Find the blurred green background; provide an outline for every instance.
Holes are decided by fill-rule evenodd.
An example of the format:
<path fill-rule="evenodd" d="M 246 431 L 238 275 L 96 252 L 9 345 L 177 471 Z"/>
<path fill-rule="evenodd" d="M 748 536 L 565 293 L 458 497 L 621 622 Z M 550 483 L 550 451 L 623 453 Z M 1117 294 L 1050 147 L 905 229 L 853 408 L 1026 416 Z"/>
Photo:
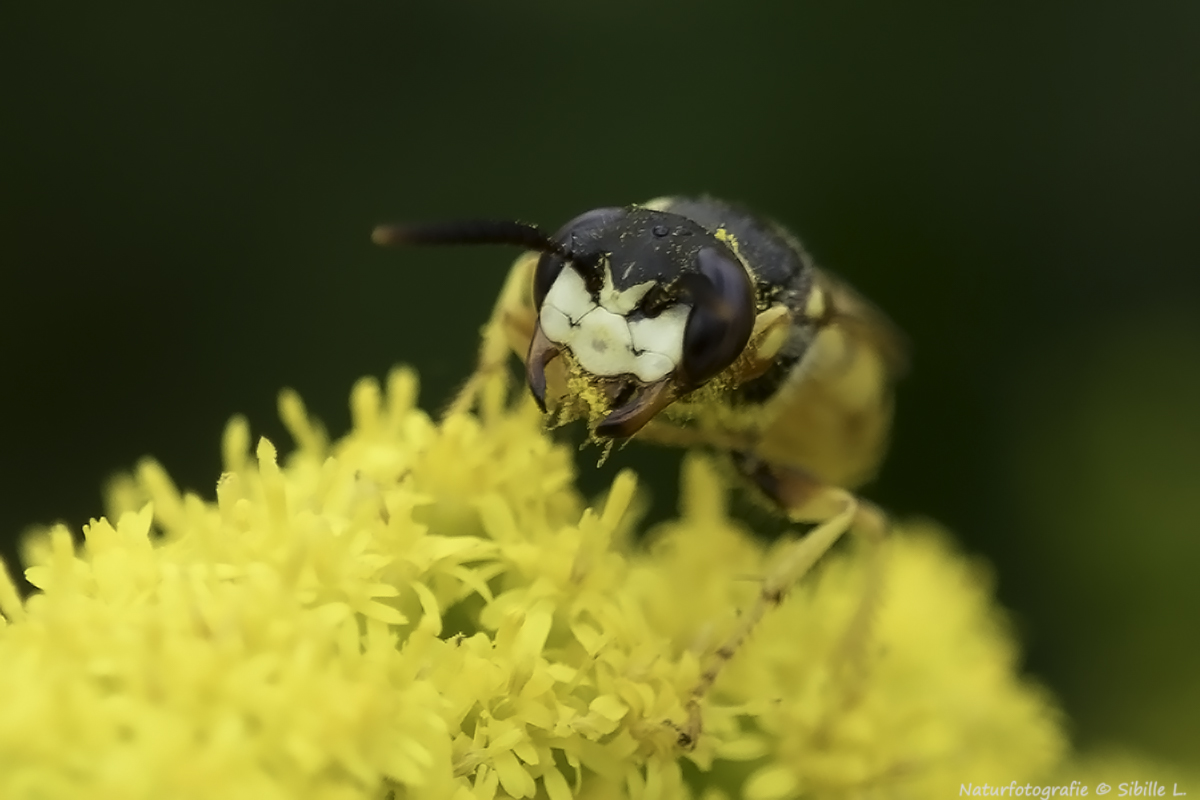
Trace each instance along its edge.
<path fill-rule="evenodd" d="M 110 474 L 154 453 L 183 486 L 211 497 L 219 468 L 219 433 L 232 413 L 246 412 L 257 432 L 287 442 L 274 411 L 278 388 L 292 385 L 335 433 L 346 429 L 351 382 L 404 361 L 421 369 L 424 404 L 436 409 L 470 368 L 477 333 L 514 253 L 502 250 L 390 252 L 373 249 L 368 233 L 378 221 L 469 215 L 517 216 L 553 228 L 583 210 L 671 193 L 709 193 L 743 202 L 791 226 L 816 256 L 883 306 L 912 337 L 915 369 L 900 388 L 894 450 L 880 479 L 865 493 L 901 515 L 928 515 L 952 528 L 967 551 L 990 559 L 1033 670 L 1061 696 L 1082 746 L 1115 741 L 1188 764 L 1200 753 L 1200 114 L 1200 3 L 975 3 L 608 3 L 6 3 L 0 11 L 0 421 L 0 529 L 9 561 L 25 526 L 61 519 L 76 527 L 102 511 L 100 487 Z M 656 484 L 654 515 L 671 513 L 677 454 L 629 447 L 610 466 L 638 465 Z M 579 463 L 593 490 L 604 484 L 589 453 Z"/>

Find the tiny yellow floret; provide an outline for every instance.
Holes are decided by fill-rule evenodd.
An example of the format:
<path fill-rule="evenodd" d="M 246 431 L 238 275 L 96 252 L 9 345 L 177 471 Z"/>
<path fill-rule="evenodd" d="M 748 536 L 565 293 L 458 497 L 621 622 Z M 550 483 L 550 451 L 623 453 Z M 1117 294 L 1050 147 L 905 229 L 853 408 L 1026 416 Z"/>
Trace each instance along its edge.
<path fill-rule="evenodd" d="M 365 379 L 352 390 L 352 431 L 333 442 L 292 391 L 280 395 L 279 412 L 296 445 L 283 452 L 235 417 L 221 442 L 224 472 L 207 498 L 181 491 L 152 460 L 112 484 L 109 515 L 85 526 L 81 538 L 59 525 L 30 543 L 26 578 L 38 590 L 22 601 L 7 571 L 0 574 L 0 798 L 266 798 L 638 798 L 945 797 L 962 784 L 1035 780 L 1053 770 L 1065 748 L 1058 716 L 1047 694 L 1019 677 L 1013 638 L 993 605 L 985 572 L 954 552 L 945 535 L 924 524 L 901 527 L 887 541 L 885 581 L 865 652 L 849 658 L 842 645 L 868 575 L 854 546 L 828 559 L 755 630 L 702 703 L 703 732 L 692 749 L 678 741 L 703 665 L 732 629 L 787 541 L 767 548 L 726 511 L 729 488 L 720 471 L 699 455 L 686 459 L 680 518 L 636 536 L 637 479 L 621 472 L 601 502 L 589 505 L 578 493 L 571 450 L 548 437 L 531 402 L 508 406 L 501 391 L 486 394 L 480 415 L 454 414 L 439 425 L 416 407 L 417 376 L 402 368 L 381 385 Z"/>

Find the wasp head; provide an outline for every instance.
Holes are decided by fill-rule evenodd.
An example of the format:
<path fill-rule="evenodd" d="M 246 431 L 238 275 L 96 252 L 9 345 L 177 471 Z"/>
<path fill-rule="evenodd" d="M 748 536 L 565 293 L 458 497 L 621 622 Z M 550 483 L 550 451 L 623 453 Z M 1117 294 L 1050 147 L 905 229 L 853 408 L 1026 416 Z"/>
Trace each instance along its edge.
<path fill-rule="evenodd" d="M 597 209 L 576 217 L 550 238 L 533 225 L 516 222 L 471 220 L 429 224 L 380 226 L 373 237 L 380 244 L 515 244 L 540 252 L 532 287 L 537 319 L 526 360 L 527 383 L 543 412 L 547 404 L 546 366 L 557 357 L 568 355 L 575 387 L 588 386 L 594 436 L 602 438 L 628 438 L 679 397 L 702 386 L 731 365 L 744 350 L 753 329 L 756 308 L 754 284 L 746 267 L 727 240 L 683 216 L 636 206 Z"/>
<path fill-rule="evenodd" d="M 676 398 L 703 385 L 736 361 L 750 338 L 755 316 L 755 289 L 748 272 L 730 245 L 693 221 L 675 214 L 634 207 L 597 209 L 575 218 L 550 239 L 557 247 L 543 252 L 536 267 L 533 291 L 539 319 L 526 361 L 528 384 L 539 404 L 546 408 L 546 363 L 566 351 L 572 356 L 572 365 L 602 392 L 610 409 L 595 425 L 595 435 L 605 438 L 630 437 Z"/>

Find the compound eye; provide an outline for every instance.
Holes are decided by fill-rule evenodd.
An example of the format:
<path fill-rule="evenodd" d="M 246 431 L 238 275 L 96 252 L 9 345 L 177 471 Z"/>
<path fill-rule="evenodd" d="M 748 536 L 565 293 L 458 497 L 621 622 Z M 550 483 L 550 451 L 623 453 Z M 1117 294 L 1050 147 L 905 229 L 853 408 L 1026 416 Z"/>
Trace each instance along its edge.
<path fill-rule="evenodd" d="M 569 236 L 573 233 L 581 233 L 590 229 L 607 226 L 628 213 L 623 207 L 603 207 L 585 212 L 569 221 L 560 229 L 555 238 L 570 247 L 572 243 Z"/>
<path fill-rule="evenodd" d="M 566 262 L 563 257 L 555 253 L 546 252 L 540 256 L 534 276 L 533 288 L 535 308 L 540 311 L 544 300 L 552 286 L 559 276 Z"/>
<path fill-rule="evenodd" d="M 749 340 L 755 317 L 755 302 L 754 289 L 746 270 L 735 259 L 715 248 L 708 247 L 700 250 L 697 256 L 699 274 L 691 273 L 682 284 L 686 292 L 692 296 L 694 306 L 685 328 L 681 369 L 688 386 L 698 386 L 728 367 L 739 356 Z"/>
<path fill-rule="evenodd" d="M 604 228 L 626 213 L 625 209 L 617 207 L 604 207 L 586 212 L 574 218 L 564 225 L 552 239 L 570 251 L 574 251 L 584 258 L 591 251 L 589 238 L 586 234 L 598 228 Z M 544 300 L 550 289 L 559 276 L 567 260 L 555 253 L 546 252 L 540 257 L 535 273 L 533 290 L 536 309 L 540 310 Z"/>

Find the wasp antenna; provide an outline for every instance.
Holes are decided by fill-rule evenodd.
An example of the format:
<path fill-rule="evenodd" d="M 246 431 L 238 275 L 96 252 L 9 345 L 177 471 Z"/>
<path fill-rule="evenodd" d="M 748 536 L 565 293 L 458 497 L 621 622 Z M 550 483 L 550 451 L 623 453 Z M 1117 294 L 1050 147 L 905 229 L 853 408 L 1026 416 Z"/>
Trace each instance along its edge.
<path fill-rule="evenodd" d="M 506 220 L 459 220 L 427 223 L 379 225 L 372 233 L 372 241 L 383 246 L 412 245 L 484 245 L 489 244 L 512 245 L 543 252 L 551 252 L 567 258 L 572 256 L 569 249 L 551 240 L 535 225 Z"/>

